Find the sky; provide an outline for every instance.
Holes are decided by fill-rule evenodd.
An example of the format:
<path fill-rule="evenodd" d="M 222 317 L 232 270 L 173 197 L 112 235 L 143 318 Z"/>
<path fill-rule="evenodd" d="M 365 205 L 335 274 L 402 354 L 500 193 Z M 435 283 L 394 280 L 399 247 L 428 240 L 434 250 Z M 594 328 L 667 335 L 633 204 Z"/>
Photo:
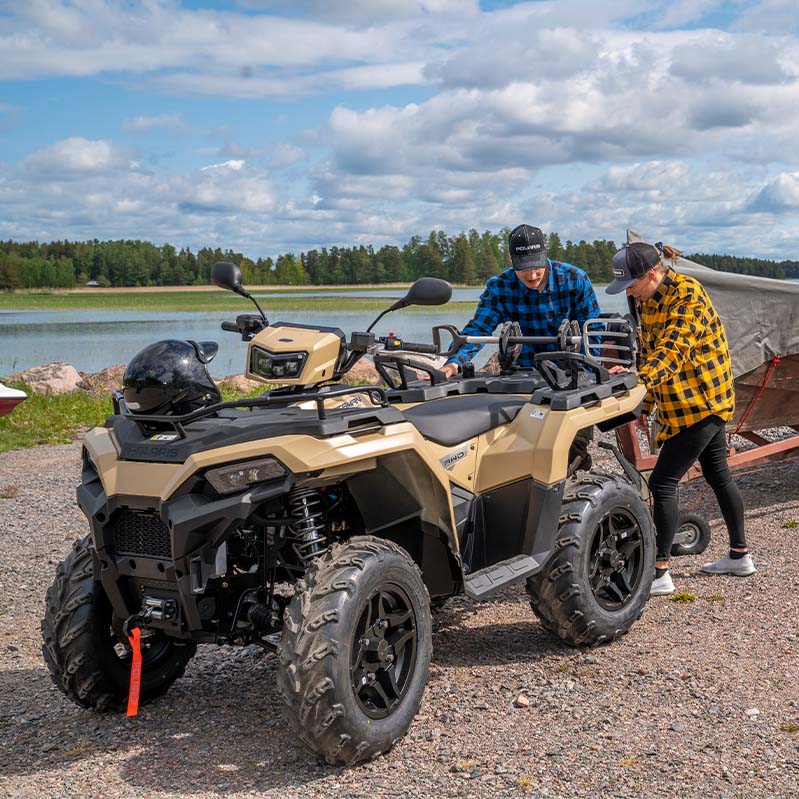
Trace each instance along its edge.
<path fill-rule="evenodd" d="M 524 222 L 559 233 L 563 240 L 624 239 L 627 228 L 685 251 L 799 259 L 799 0 L 535 0 L 140 0 L 0 0 L 0 240 L 141 239 L 180 246 L 231 248 L 255 258 L 331 245 L 397 244 L 439 228 L 452 235 L 471 228 L 496 231 Z"/>

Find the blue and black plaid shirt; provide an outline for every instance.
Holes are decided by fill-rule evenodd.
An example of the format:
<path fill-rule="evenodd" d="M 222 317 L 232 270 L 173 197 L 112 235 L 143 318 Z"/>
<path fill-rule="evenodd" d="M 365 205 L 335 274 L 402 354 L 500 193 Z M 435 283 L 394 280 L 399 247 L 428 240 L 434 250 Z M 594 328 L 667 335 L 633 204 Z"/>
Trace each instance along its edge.
<path fill-rule="evenodd" d="M 596 296 L 587 274 L 581 269 L 570 264 L 550 260 L 546 288 L 541 291 L 525 287 L 511 268 L 489 279 L 479 301 L 474 317 L 461 331 L 464 336 L 491 336 L 500 324 L 513 321 L 518 322 L 524 336 L 555 336 L 562 321 L 566 319 L 583 323 L 588 319 L 599 317 L 600 310 Z M 517 361 L 519 368 L 531 368 L 534 364 L 534 355 L 538 352 L 556 350 L 556 345 L 525 345 Z M 461 367 L 475 356 L 483 345 L 466 344 L 447 362 L 458 362 Z"/>

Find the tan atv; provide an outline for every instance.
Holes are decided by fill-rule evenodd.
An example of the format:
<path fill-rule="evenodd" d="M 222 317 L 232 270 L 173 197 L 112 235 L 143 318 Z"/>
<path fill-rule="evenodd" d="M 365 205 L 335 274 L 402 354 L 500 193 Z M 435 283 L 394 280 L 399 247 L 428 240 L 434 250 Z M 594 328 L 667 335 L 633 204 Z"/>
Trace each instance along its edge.
<path fill-rule="evenodd" d="M 534 611 L 546 628 L 570 645 L 593 646 L 625 634 L 644 609 L 654 569 L 654 538 L 648 508 L 628 480 L 584 471 L 569 477 L 568 450 L 577 431 L 593 425 L 607 430 L 634 417 L 645 393 L 632 374 L 611 375 L 595 358 L 611 335 L 604 320 L 589 322 L 581 332 L 566 323 L 550 351 L 537 356 L 537 369 L 525 372 L 513 368 L 519 346 L 545 340 L 521 337 L 511 325 L 489 341 L 500 345 L 503 375 L 449 379 L 430 362 L 407 353 L 446 355 L 464 342 L 454 329 L 435 329 L 434 346 L 375 336 L 370 330 L 346 337 L 340 330 L 269 322 L 260 310 L 222 325 L 248 341 L 247 376 L 285 386 L 253 399 L 222 403 L 205 369 L 216 345 L 193 342 L 158 342 L 132 359 L 108 422 L 86 434 L 78 501 L 92 528 L 59 566 L 43 619 L 44 657 L 57 687 L 82 707 L 120 710 L 137 693 L 142 703 L 161 695 L 182 674 L 198 643 L 258 645 L 278 652 L 278 684 L 290 725 L 304 744 L 328 762 L 350 764 L 385 753 L 405 734 L 420 706 L 432 654 L 431 607 L 460 592 L 481 600 L 509 583 L 525 580 Z M 452 290 L 442 281 L 423 277 L 391 308 L 447 302 Z M 336 382 L 366 352 L 372 355 L 388 387 L 342 385 Z M 236 266 L 216 264 L 214 282 L 246 296 Z M 455 340 L 445 353 L 439 340 L 448 331 Z"/>

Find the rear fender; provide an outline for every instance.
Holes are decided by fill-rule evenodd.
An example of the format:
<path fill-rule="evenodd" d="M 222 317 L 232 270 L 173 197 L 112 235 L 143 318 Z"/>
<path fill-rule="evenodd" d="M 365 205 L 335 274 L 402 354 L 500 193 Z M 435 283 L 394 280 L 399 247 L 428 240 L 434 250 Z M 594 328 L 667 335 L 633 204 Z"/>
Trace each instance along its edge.
<path fill-rule="evenodd" d="M 640 383 L 621 396 L 607 398 L 590 407 L 580 407 L 564 411 L 553 410 L 546 406 L 530 404 L 523 406 L 511 424 L 481 434 L 478 443 L 479 458 L 475 483 L 475 492 L 482 493 L 494 488 L 529 476 L 541 485 L 552 485 L 567 479 L 569 449 L 578 431 L 595 425 L 607 427 L 620 418 L 625 420 L 638 409 L 647 391 Z"/>

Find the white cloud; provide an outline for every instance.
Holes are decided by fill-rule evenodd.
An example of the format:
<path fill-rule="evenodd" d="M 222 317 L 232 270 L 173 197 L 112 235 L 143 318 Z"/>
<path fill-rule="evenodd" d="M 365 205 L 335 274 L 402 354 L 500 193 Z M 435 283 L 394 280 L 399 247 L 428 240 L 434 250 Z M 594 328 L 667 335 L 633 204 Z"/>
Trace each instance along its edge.
<path fill-rule="evenodd" d="M 203 9 L 193 10 L 180 7 L 174 0 L 150 0 L 142 5 L 134 6 L 113 0 L 38 0 L 13 3 L 0 34 L 0 79 L 32 78 L 59 75 L 94 75 L 108 72 L 153 73 L 161 69 L 190 69 L 209 76 L 231 74 L 257 77 L 260 68 L 291 68 L 351 62 L 378 63 L 407 60 L 405 52 L 417 49 L 391 26 L 375 27 L 366 35 L 353 27 L 266 15 L 254 16 L 246 14 Z"/>
<path fill-rule="evenodd" d="M 743 9 L 735 22 L 734 27 L 740 30 L 749 30 L 769 32 L 780 34 L 796 35 L 797 29 L 797 6 L 795 0 L 760 0 Z"/>
<path fill-rule="evenodd" d="M 722 0 L 674 0 L 664 5 L 662 12 L 658 16 L 656 26 L 662 28 L 671 28 L 702 20 L 706 15 L 723 5 Z"/>
<path fill-rule="evenodd" d="M 7 4 L 0 35 L 0 79 L 111 75 L 145 98 L 126 121 L 111 120 L 128 133 L 152 131 L 137 141 L 144 150 L 129 151 L 85 128 L 11 164 L 0 164 L 0 237 L 147 237 L 157 240 L 238 247 L 253 253 L 326 244 L 399 242 L 432 229 L 494 229 L 525 220 L 574 238 L 621 237 L 628 225 L 690 249 L 796 254 L 799 79 L 799 40 L 787 9 L 796 3 L 721 4 L 715 0 L 541 0 L 482 12 L 476 0 L 239 1 L 239 9 L 187 8 L 177 0 L 20 0 Z M 243 97 L 248 129 L 239 128 L 238 116 L 206 135 L 183 122 L 180 96 Z M 147 92 L 176 95 L 168 113 L 148 113 Z M 695 27 L 729 11 L 741 13 L 731 31 Z M 186 146 L 170 153 L 158 134 L 182 126 Z M 325 120 L 319 113 L 338 92 L 347 93 Z M 771 14 L 780 21 L 772 34 L 760 32 Z M 399 86 L 419 86 L 413 93 L 384 91 Z M 227 121 L 222 104 L 208 116 Z M 0 104 L 0 128 L 12 112 Z M 264 101 L 280 97 L 279 108 Z"/>
<path fill-rule="evenodd" d="M 751 204 L 751 209 L 774 212 L 780 212 L 788 210 L 799 213 L 799 171 L 789 173 L 782 173 L 774 177 L 757 193 Z"/>
<path fill-rule="evenodd" d="M 328 0 L 239 0 L 239 5 L 246 8 L 298 13 L 320 19 L 365 23 L 414 17 L 420 14 L 426 14 L 438 16 L 457 16 L 472 15 L 478 12 L 478 0 L 336 0 L 332 2 Z"/>
<path fill-rule="evenodd" d="M 79 137 L 72 137 L 57 142 L 33 153 L 22 161 L 22 168 L 31 175 L 61 175 L 77 177 L 88 174 L 105 174 L 128 167 L 130 163 L 130 156 L 124 149 L 115 145 L 109 140 L 89 140 Z"/>
<path fill-rule="evenodd" d="M 269 161 L 270 165 L 277 167 L 282 167 L 291 165 L 303 160 L 307 157 L 306 152 L 300 147 L 287 142 L 276 144 L 272 149 Z"/>
<path fill-rule="evenodd" d="M 213 164 L 202 167 L 200 171 L 223 169 L 228 169 L 238 171 L 242 169 L 245 164 L 245 160 L 237 159 L 232 159 L 221 163 Z"/>
<path fill-rule="evenodd" d="M 123 130 L 130 132 L 146 132 L 158 128 L 180 128 L 185 127 L 185 123 L 180 113 L 173 113 L 151 116 L 141 115 L 130 119 L 126 119 L 123 123 Z"/>

